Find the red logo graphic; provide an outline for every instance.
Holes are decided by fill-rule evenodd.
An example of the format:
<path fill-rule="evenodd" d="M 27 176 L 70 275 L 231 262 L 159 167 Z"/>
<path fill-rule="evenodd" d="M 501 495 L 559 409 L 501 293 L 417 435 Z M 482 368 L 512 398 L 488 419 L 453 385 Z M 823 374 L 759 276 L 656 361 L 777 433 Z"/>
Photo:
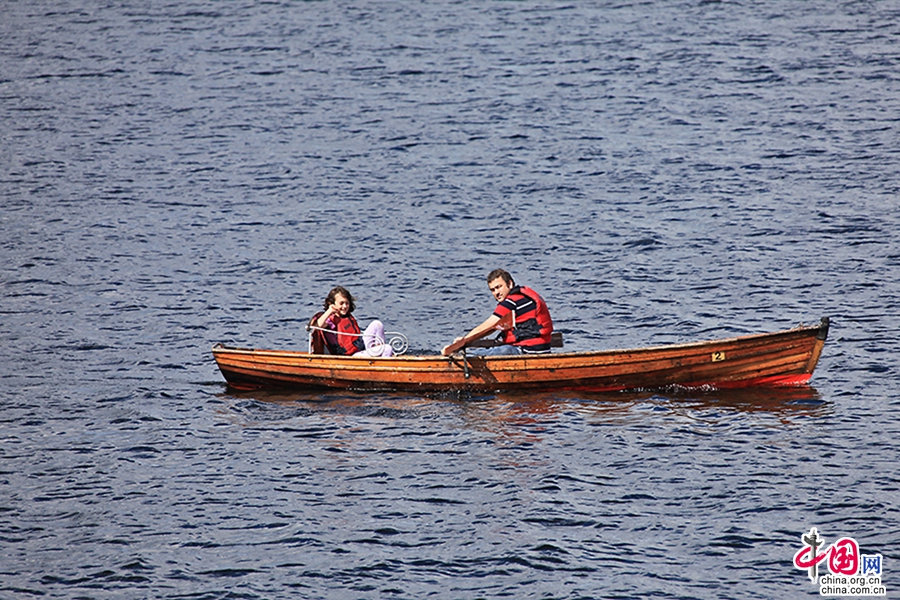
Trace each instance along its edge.
<path fill-rule="evenodd" d="M 819 592 L 821 596 L 886 596 L 886 590 L 882 578 L 882 554 L 861 555 L 857 542 L 852 538 L 844 537 L 827 546 L 814 527 L 808 533 L 801 536 L 802 548 L 794 554 L 793 563 L 796 568 L 807 570 L 811 581 L 820 587 Z M 827 558 L 828 573 L 819 573 L 819 565 L 825 563 Z"/>
<path fill-rule="evenodd" d="M 809 534 L 802 537 L 805 546 L 794 555 L 794 564 L 797 568 L 809 570 L 810 579 L 815 583 L 817 579 L 817 565 L 827 558 L 829 571 L 833 574 L 854 575 L 859 571 L 859 552 L 858 545 L 853 538 L 841 538 L 820 554 L 816 554 L 816 548 L 822 544 L 824 540 L 818 537 L 816 528 L 812 528 Z"/>

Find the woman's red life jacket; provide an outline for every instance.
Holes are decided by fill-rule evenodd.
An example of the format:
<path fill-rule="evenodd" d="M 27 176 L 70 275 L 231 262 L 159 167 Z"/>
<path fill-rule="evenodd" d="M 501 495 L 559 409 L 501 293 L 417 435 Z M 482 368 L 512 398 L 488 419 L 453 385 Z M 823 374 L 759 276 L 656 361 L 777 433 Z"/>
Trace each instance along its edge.
<path fill-rule="evenodd" d="M 547 306 L 539 294 L 532 289 L 524 286 L 517 286 L 511 290 L 504 303 L 508 301 L 515 305 L 515 327 L 503 333 L 503 342 L 521 347 L 525 351 L 539 352 L 549 350 L 551 346 L 551 335 L 553 331 L 553 323 Z"/>
<path fill-rule="evenodd" d="M 352 355 L 366 348 L 365 343 L 360 335 L 361 331 L 357 322 L 351 313 L 344 317 L 334 314 L 326 322 L 324 327 L 335 332 L 328 331 L 322 332 L 327 350 L 334 355 Z M 322 313 L 320 311 L 310 323 L 314 325 Z"/>

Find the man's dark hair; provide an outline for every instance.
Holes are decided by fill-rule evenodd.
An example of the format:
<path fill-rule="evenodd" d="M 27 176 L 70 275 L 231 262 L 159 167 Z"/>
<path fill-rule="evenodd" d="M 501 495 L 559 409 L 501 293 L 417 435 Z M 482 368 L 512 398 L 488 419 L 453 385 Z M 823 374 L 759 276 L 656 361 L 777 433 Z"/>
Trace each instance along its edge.
<path fill-rule="evenodd" d="M 497 279 L 498 278 L 502 278 L 505 283 L 510 287 L 514 287 L 514 281 L 510 274 L 506 271 L 502 269 L 495 269 L 488 274 L 487 279 L 488 284 Z"/>

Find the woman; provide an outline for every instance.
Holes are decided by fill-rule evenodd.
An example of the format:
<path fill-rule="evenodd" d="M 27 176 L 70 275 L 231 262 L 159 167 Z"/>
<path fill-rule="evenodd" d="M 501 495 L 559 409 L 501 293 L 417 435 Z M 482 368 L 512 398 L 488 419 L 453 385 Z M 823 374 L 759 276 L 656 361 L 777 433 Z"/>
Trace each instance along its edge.
<path fill-rule="evenodd" d="M 355 309 L 355 300 L 347 289 L 339 285 L 330 291 L 325 300 L 324 305 L 325 310 L 313 317 L 310 324 L 324 330 L 325 345 L 331 354 L 370 357 L 388 357 L 394 355 L 390 345 L 385 343 L 384 327 L 381 321 L 375 319 L 362 334 L 358 324 L 352 313 Z"/>

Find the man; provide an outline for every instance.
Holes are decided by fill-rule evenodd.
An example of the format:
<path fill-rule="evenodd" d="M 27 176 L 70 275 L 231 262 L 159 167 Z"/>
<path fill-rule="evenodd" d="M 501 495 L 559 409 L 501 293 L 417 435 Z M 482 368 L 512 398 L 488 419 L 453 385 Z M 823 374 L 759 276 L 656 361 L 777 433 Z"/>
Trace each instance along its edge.
<path fill-rule="evenodd" d="M 514 327 L 502 333 L 503 345 L 485 349 L 474 349 L 471 353 L 483 355 L 502 355 L 549 352 L 551 347 L 552 321 L 547 305 L 537 292 L 525 286 L 517 286 L 509 273 L 501 269 L 496 269 L 487 276 L 488 286 L 498 304 L 492 315 L 468 333 L 442 349 L 442 354 L 446 356 L 453 352 L 447 351 L 459 341 L 473 341 L 490 333 L 502 319 L 512 312 L 514 317 Z"/>

